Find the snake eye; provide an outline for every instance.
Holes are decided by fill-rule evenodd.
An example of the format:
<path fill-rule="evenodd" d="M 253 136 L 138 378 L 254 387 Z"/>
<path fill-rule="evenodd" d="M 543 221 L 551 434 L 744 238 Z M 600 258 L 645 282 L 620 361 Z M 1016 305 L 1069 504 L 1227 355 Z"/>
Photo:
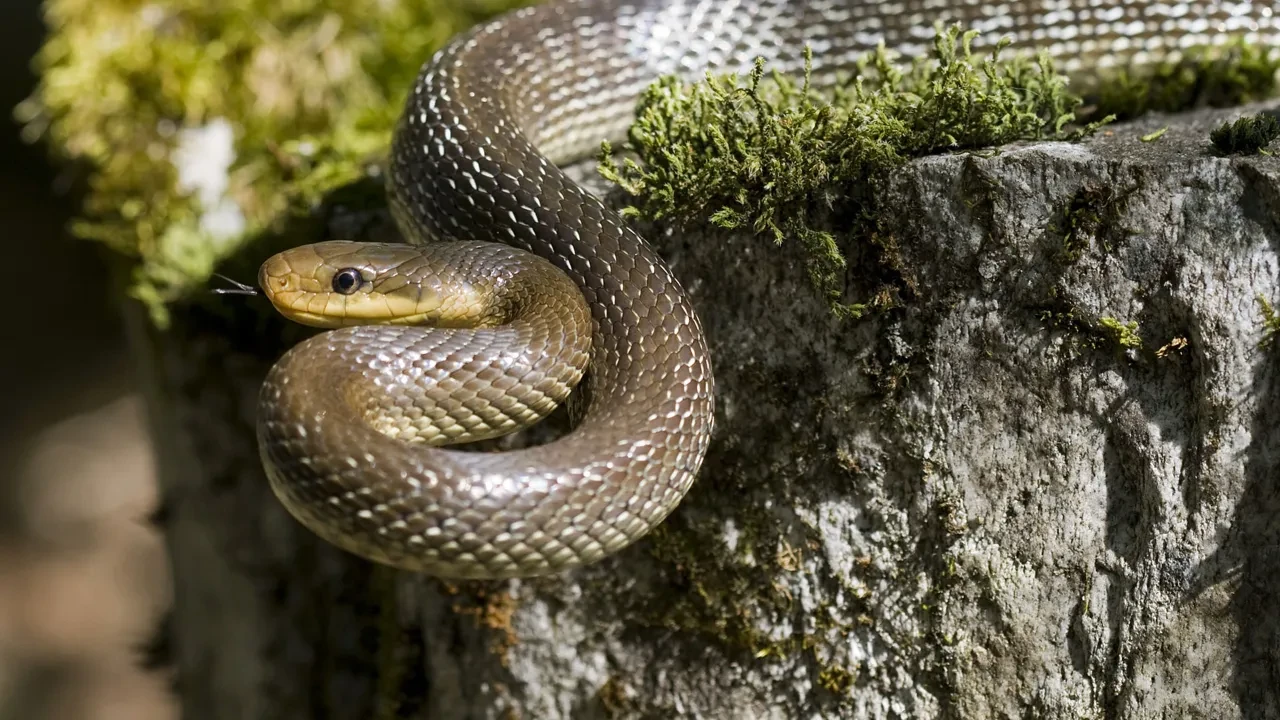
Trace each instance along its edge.
<path fill-rule="evenodd" d="M 362 281 L 362 277 L 358 269 L 354 268 L 344 268 L 335 273 L 332 280 L 332 286 L 335 292 L 345 295 L 353 294 L 359 287 Z"/>

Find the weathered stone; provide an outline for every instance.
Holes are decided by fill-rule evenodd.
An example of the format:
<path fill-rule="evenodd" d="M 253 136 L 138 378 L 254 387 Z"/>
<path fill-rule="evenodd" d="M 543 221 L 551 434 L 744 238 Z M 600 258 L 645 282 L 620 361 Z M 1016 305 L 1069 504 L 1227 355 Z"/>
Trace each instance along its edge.
<path fill-rule="evenodd" d="M 714 354 L 718 396 L 716 437 L 699 480 L 681 508 L 651 537 L 597 567 L 534 582 L 453 585 L 371 569 L 312 538 L 274 502 L 258 467 L 252 428 L 256 385 L 279 347 L 277 321 L 191 310 L 170 335 L 149 335 L 177 596 L 175 630 L 189 718 L 364 718 L 393 697 L 401 716 L 434 718 L 864 718 L 1280 718 L 1280 364 L 1280 348 L 1265 343 L 1260 297 L 1280 300 L 1280 162 L 1270 157 L 1224 158 L 1213 155 L 1207 132 L 1232 113 L 1206 112 L 1127 125 L 1078 145 L 1054 143 L 923 159 L 897 172 L 879 208 L 879 250 L 858 252 L 848 274 L 852 297 L 877 295 L 895 305 L 859 321 L 835 321 L 809 285 L 798 250 L 751 237 L 664 233 L 655 240 L 695 299 Z M 1138 138 L 1168 122 L 1171 130 L 1153 143 Z"/>

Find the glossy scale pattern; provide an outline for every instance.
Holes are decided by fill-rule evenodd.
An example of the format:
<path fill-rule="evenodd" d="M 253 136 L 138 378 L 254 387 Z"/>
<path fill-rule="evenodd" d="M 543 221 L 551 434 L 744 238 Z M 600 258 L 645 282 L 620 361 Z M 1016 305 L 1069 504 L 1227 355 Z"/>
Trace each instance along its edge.
<path fill-rule="evenodd" d="M 707 447 L 714 411 L 712 374 L 704 334 L 689 299 L 662 259 L 620 217 L 565 176 L 556 166 L 591 155 L 603 139 L 621 141 L 644 86 L 664 73 L 699 79 L 707 69 L 745 72 L 757 55 L 783 71 L 798 71 L 806 43 L 814 51 L 814 78 L 821 85 L 879 43 L 910 56 L 928 51 L 936 23 L 958 22 L 979 32 L 976 48 L 1010 36 L 1014 46 L 1046 50 L 1074 75 L 1119 62 L 1157 60 L 1189 46 L 1217 43 L 1230 36 L 1275 43 L 1280 2 L 1041 0 L 567 0 L 514 12 L 457 38 L 426 64 L 411 94 L 393 141 L 388 189 L 392 209 L 408 241 L 487 240 L 522 248 L 552 262 L 580 288 L 592 315 L 587 406 L 575 431 L 548 445 L 506 453 L 468 453 L 390 438 L 360 419 L 379 400 L 368 394 L 359 408 L 334 389 L 376 359 L 388 373 L 377 386 L 391 406 L 417 391 L 430 373 L 401 373 L 405 347 L 416 347 L 426 368 L 425 328 L 336 330 L 292 352 L 273 370 L 263 389 L 259 432 L 263 458 L 275 492 L 294 515 L 328 541 L 376 561 L 444 577 L 495 578 L 540 575 L 596 561 L 643 536 L 673 510 L 695 479 Z"/>

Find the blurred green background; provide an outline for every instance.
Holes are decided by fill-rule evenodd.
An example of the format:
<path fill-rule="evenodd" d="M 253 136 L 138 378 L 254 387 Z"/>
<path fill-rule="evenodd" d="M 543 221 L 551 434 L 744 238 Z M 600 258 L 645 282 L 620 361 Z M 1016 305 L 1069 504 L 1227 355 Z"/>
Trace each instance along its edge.
<path fill-rule="evenodd" d="M 3 230 L 9 311 L 4 320 L 0 369 L 5 410 L 0 419 L 0 523 L 0 720 L 158 720 L 179 715 L 168 697 L 166 673 L 138 670 L 139 648 L 146 645 L 169 600 L 166 561 L 158 535 L 144 521 L 155 505 L 154 469 L 118 307 L 110 293 L 100 250 L 95 244 L 71 239 L 64 228 L 75 205 L 75 188 L 49 164 L 45 148 L 22 143 L 11 109 L 30 93 L 36 81 L 29 63 L 44 38 L 38 0 L 5 0 L 0 3 L 0 158 L 0 226 Z"/>

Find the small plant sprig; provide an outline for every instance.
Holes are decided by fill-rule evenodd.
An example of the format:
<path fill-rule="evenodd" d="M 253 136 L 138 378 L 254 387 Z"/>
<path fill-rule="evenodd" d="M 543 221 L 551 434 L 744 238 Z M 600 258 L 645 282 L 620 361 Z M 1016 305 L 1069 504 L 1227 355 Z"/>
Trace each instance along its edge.
<path fill-rule="evenodd" d="M 1210 132 L 1210 140 L 1221 153 L 1228 155 L 1247 155 L 1264 153 L 1266 147 L 1280 135 L 1280 121 L 1273 115 L 1263 113 L 1255 115 L 1242 117 L 1232 122 L 1224 123 Z"/>

